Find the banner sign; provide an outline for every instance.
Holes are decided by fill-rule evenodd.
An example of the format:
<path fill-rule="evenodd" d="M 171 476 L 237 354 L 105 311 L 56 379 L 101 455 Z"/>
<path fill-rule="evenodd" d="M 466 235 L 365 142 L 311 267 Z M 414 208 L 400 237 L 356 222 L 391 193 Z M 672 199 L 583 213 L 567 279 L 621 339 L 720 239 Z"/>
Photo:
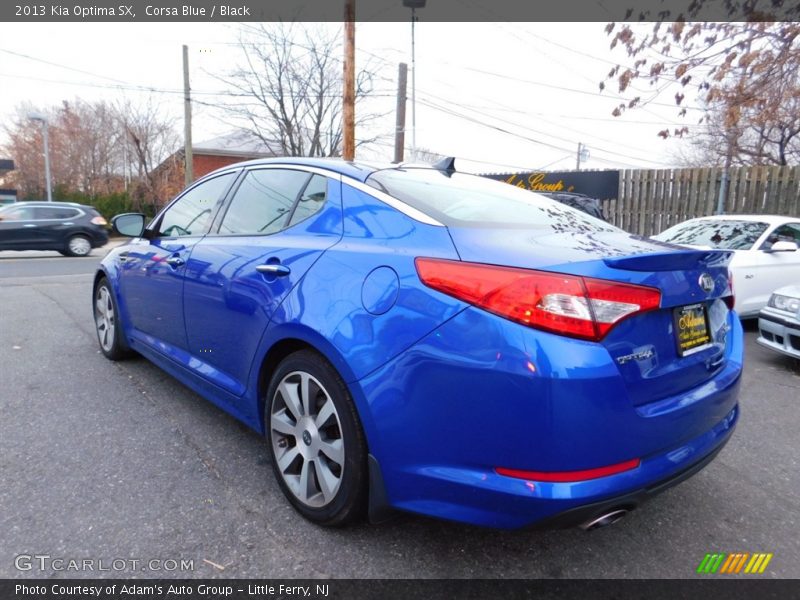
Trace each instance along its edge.
<path fill-rule="evenodd" d="M 497 174 L 484 174 L 485 177 L 503 181 L 512 185 L 537 192 L 568 192 L 577 193 L 601 200 L 617 199 L 619 191 L 619 170 L 604 170 L 602 171 L 590 171 L 528 172 Z"/>

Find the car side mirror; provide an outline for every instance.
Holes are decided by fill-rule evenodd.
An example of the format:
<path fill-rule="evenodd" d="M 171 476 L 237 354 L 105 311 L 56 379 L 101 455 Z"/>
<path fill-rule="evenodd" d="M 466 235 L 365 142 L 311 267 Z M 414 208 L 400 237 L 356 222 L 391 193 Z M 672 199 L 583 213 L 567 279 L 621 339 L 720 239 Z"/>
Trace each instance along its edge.
<path fill-rule="evenodd" d="M 775 242 L 769 249 L 765 250 L 770 253 L 775 252 L 793 252 L 798 250 L 798 244 L 793 241 L 788 241 L 783 240 Z"/>
<path fill-rule="evenodd" d="M 115 232 L 123 236 L 130 237 L 141 237 L 145 228 L 145 215 L 140 213 L 127 213 L 113 217 L 112 222 L 112 227 Z"/>

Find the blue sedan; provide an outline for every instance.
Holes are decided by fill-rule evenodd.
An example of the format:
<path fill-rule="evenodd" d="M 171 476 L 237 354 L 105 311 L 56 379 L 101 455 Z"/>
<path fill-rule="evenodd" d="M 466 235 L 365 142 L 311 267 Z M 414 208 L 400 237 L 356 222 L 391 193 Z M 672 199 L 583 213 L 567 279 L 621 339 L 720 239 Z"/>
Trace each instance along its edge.
<path fill-rule="evenodd" d="M 112 361 L 137 352 L 266 437 L 278 486 L 300 514 L 321 525 L 342 525 L 368 515 L 375 522 L 398 510 L 498 528 L 581 525 L 588 530 L 612 523 L 649 497 L 703 469 L 728 441 L 736 425 L 744 343 L 727 271 L 731 252 L 687 249 L 636 237 L 574 209 L 510 185 L 454 171 L 452 160 L 429 168 L 289 158 L 244 162 L 216 171 L 190 186 L 148 224 L 141 214 L 120 215 L 113 220 L 116 231 L 133 238 L 107 255 L 93 279 L 94 318 L 101 350 Z"/>

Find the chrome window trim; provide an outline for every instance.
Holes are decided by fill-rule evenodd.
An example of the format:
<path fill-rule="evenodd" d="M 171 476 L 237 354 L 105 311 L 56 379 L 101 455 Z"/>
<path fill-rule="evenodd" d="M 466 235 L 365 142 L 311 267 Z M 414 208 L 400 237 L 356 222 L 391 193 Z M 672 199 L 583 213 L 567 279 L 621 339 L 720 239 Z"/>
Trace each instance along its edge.
<path fill-rule="evenodd" d="M 343 176 L 342 181 L 362 192 L 366 193 L 384 203 L 413 219 L 424 224 L 440 227 L 444 227 L 444 224 L 427 214 L 380 190 L 365 183 L 347 176 Z"/>
<path fill-rule="evenodd" d="M 388 205 L 409 217 L 424 224 L 440 227 L 445 227 L 442 223 L 420 210 L 413 207 L 390 195 L 359 180 L 325 168 L 287 163 L 281 164 L 276 163 L 267 165 L 253 165 L 245 167 L 245 171 L 263 169 L 290 169 L 304 171 L 325 176 L 346 184 L 367 194 Z"/>
<path fill-rule="evenodd" d="M 294 170 L 317 174 L 342 182 L 342 177 L 339 173 L 325 169 L 311 166 L 291 164 L 290 162 L 285 164 L 251 165 L 244 168 L 245 172 L 256 170 L 272 169 L 283 170 Z"/>

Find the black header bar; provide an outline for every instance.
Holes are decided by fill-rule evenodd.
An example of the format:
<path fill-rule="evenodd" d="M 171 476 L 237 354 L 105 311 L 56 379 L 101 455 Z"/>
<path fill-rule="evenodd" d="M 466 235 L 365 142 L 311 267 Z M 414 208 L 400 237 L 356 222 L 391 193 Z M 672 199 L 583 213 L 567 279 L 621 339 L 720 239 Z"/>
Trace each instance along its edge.
<path fill-rule="evenodd" d="M 584 0 L 427 0 L 425 7 L 415 11 L 420 21 L 437 22 L 530 22 L 689 21 L 800 20 L 800 6 L 795 0 L 604 0 L 595 2 Z M 4 0 L 0 5 L 0 22 L 146 22 L 193 21 L 197 22 L 274 21 L 337 22 L 343 21 L 344 0 L 37 0 Z M 357 22 L 409 21 L 412 12 L 399 0 L 355 0 Z"/>

